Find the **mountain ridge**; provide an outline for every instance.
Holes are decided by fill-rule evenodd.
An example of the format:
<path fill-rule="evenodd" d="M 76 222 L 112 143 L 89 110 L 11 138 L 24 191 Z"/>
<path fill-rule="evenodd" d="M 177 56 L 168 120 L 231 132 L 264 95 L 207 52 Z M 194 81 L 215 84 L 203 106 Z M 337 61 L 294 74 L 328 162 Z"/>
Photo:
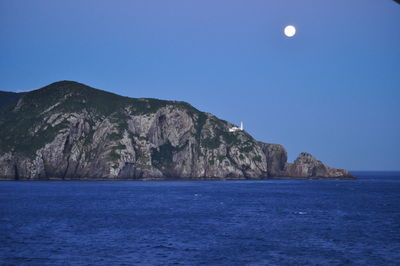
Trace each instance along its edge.
<path fill-rule="evenodd" d="M 22 96 L 26 94 L 26 92 L 19 92 L 21 93 L 5 91 L 0 91 L 0 110 L 7 107 L 15 104 Z"/>
<path fill-rule="evenodd" d="M 261 179 L 279 177 L 310 178 L 353 178 L 346 170 L 329 168 L 309 154 L 303 153 L 292 163 L 287 163 L 287 153 L 282 145 L 259 142 L 245 131 L 228 132 L 234 125 L 211 114 L 200 111 L 188 103 L 150 98 L 130 98 L 94 88 L 74 81 L 59 81 L 39 89 L 25 93 L 16 103 L 0 110 L 0 179 L 20 179 L 27 180 L 58 179 L 62 180 L 73 179 L 164 179 L 168 178 L 181 179 Z"/>

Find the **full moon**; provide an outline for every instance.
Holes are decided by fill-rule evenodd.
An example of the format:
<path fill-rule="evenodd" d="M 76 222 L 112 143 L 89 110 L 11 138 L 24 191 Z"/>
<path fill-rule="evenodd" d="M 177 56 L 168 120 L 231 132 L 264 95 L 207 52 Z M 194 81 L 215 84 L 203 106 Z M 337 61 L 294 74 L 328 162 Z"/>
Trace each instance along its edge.
<path fill-rule="evenodd" d="M 284 30 L 284 34 L 288 37 L 293 37 L 296 33 L 296 28 L 294 26 L 290 25 L 286 26 Z"/>

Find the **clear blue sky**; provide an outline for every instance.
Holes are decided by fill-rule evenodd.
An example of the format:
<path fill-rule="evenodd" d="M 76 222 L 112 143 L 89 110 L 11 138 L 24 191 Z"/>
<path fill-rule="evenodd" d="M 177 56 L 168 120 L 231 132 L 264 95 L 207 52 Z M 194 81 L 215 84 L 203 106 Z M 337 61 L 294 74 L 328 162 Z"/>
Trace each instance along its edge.
<path fill-rule="evenodd" d="M 400 170 L 400 5 L 391 0 L 269 0 L 180 0 L 104 1 L 96 0 L 76 1 L 38 0 L 32 1 L 0 0 L 0 90 L 19 91 L 35 89 L 59 80 L 75 80 L 98 88 L 133 97 L 152 97 L 187 101 L 196 107 L 237 124 L 243 119 L 247 131 L 260 141 L 284 144 L 292 161 L 301 151 L 308 151 L 331 166 L 356 170 Z M 283 27 L 288 24 L 297 26 L 297 35 L 290 39 L 283 36 Z"/>

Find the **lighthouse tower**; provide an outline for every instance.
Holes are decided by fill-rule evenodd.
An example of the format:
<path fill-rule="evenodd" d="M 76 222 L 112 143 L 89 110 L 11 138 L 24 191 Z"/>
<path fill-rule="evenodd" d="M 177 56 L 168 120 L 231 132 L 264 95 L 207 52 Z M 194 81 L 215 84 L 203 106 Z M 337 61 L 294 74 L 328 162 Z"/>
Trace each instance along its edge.
<path fill-rule="evenodd" d="M 235 126 L 230 128 L 229 127 L 229 132 L 243 131 L 244 130 L 243 123 L 242 121 L 240 124 L 240 127 L 239 128 Z"/>

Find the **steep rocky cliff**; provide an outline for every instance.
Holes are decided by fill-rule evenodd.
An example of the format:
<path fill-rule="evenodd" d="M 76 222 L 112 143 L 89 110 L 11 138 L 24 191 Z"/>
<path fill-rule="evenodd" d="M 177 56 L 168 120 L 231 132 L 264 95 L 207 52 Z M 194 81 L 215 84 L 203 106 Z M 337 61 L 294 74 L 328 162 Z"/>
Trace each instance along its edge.
<path fill-rule="evenodd" d="M 287 154 L 282 145 L 259 143 L 244 131 L 228 132 L 233 125 L 210 114 L 201 112 L 185 102 L 169 101 L 154 99 L 137 99 L 124 97 L 92 88 L 76 82 L 62 81 L 25 94 L 18 102 L 0 111 L 0 179 L 147 179 L 163 179 L 167 178 L 182 179 L 260 179 L 277 176 L 298 177 L 329 177 L 342 178 L 351 177 L 346 170 L 332 169 L 315 160 L 299 158 L 292 164 L 287 164 Z"/>

